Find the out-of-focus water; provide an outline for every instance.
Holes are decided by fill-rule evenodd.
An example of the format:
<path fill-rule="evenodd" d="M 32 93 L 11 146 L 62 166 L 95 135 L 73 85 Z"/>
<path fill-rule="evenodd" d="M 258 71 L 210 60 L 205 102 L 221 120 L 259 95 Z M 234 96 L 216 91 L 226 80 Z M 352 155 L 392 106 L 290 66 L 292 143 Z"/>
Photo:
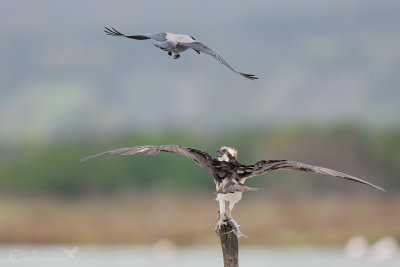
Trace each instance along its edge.
<path fill-rule="evenodd" d="M 143 266 L 147 267 L 156 266 L 170 267 L 189 266 L 223 266 L 221 247 L 193 247 L 179 248 L 167 243 L 162 243 L 151 246 L 125 245 L 110 245 L 99 246 L 77 245 L 52 245 L 48 246 L 32 245 L 6 245 L 0 246 L 0 266 L 5 267 L 9 266 L 14 267 L 26 266 L 35 267 L 77 266 L 82 267 L 122 267 Z M 374 258 L 372 253 L 367 253 L 358 259 L 350 259 L 342 247 L 242 247 L 239 253 L 240 266 L 295 266 L 320 267 L 339 266 L 343 267 L 350 266 L 391 266 L 396 267 L 400 266 L 400 255 L 398 251 L 390 257 L 384 258 Z"/>

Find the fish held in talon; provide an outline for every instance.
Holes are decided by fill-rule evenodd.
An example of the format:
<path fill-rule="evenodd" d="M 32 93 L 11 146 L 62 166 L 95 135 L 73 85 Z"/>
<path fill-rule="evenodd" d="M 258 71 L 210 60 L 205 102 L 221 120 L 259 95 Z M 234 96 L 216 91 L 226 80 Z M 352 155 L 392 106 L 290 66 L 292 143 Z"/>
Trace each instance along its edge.
<path fill-rule="evenodd" d="M 196 41 L 194 37 L 190 35 L 179 34 L 169 33 L 168 32 L 152 33 L 137 35 L 125 35 L 113 28 L 104 27 L 104 30 L 107 35 L 123 37 L 131 39 L 140 40 L 146 40 L 150 39 L 160 42 L 158 43 L 152 43 L 157 47 L 165 51 L 167 51 L 170 56 L 174 53 L 174 59 L 178 59 L 180 57 L 180 53 L 185 51 L 188 49 L 193 49 L 196 53 L 200 54 L 201 52 L 207 54 L 211 56 L 232 71 L 240 75 L 245 78 L 252 80 L 259 79 L 254 75 L 245 73 L 238 71 L 229 64 L 214 50 L 208 46 L 200 42 Z"/>
<path fill-rule="evenodd" d="M 234 207 L 242 198 L 243 192 L 259 190 L 254 188 L 244 185 L 247 179 L 265 174 L 272 171 L 283 169 L 300 171 L 333 176 L 342 179 L 364 184 L 377 189 L 384 191 L 383 189 L 373 184 L 353 176 L 327 168 L 315 166 L 300 162 L 287 160 L 262 160 L 250 165 L 238 162 L 237 158 L 238 152 L 235 148 L 224 146 L 217 150 L 217 157 L 213 158 L 206 152 L 196 149 L 175 145 L 145 145 L 118 149 L 108 151 L 90 156 L 80 160 L 85 161 L 94 158 L 119 155 L 133 155 L 139 153 L 145 155 L 155 155 L 161 152 L 169 152 L 183 155 L 190 158 L 195 162 L 206 170 L 213 178 L 216 188 L 217 195 L 216 199 L 219 204 L 219 216 L 216 231 L 220 230 L 222 224 L 227 221 L 233 228 L 237 227 L 236 234 L 240 233 L 239 229 L 236 223 L 232 218 L 232 211 Z M 225 203 L 229 203 L 228 207 Z"/>
<path fill-rule="evenodd" d="M 246 235 L 242 233 L 239 229 L 239 225 L 232 219 L 234 218 L 229 218 L 227 221 L 227 223 L 231 226 L 237 237 L 238 238 L 243 237 L 247 237 Z"/>

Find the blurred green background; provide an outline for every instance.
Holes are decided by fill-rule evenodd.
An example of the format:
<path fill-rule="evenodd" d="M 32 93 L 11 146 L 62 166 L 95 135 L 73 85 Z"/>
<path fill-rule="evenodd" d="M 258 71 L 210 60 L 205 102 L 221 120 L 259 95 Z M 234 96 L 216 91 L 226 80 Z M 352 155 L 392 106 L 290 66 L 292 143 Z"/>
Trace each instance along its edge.
<path fill-rule="evenodd" d="M 324 128 L 313 125 L 287 126 L 268 130 L 263 128 L 216 134 L 198 134 L 185 131 L 154 131 L 144 132 L 133 131 L 124 135 L 106 135 L 95 138 L 78 138 L 44 142 L 36 142 L 32 140 L 25 140 L 17 145 L 4 145 L 2 149 L 1 190 L 4 194 L 25 195 L 52 193 L 67 197 L 72 197 L 90 194 L 113 194 L 125 189 L 159 189 L 172 191 L 178 193 L 183 190 L 200 193 L 207 191 L 213 192 L 214 187 L 212 177 L 203 169 L 186 157 L 165 153 L 154 156 L 122 156 L 79 163 L 79 159 L 85 156 L 116 148 L 145 144 L 177 144 L 197 148 L 216 156 L 216 149 L 223 145 L 234 145 L 239 151 L 238 159 L 242 162 L 251 164 L 263 159 L 291 159 L 328 167 L 350 173 L 386 188 L 389 194 L 398 192 L 400 188 L 400 181 L 397 176 L 400 171 L 400 128 L 387 129 L 378 131 L 369 130 L 354 124 L 348 123 Z M 343 191 L 347 192 L 360 191 L 382 194 L 359 184 L 305 173 L 289 171 L 278 171 L 247 181 L 256 186 L 260 186 L 268 190 L 281 190 L 293 193 L 310 193 Z"/>
<path fill-rule="evenodd" d="M 241 162 L 250 164 L 262 159 L 290 159 L 343 171 L 387 189 L 386 194 L 359 184 L 299 172 L 279 171 L 247 181 L 251 186 L 264 188 L 260 192 L 247 193 L 235 210 L 235 218 L 244 226 L 243 231 L 251 237 L 242 241 L 246 244 L 341 244 L 355 234 L 363 234 L 373 241 L 386 234 L 400 238 L 398 225 L 400 154 L 400 49 L 400 3 L 396 1 L 305 1 L 297 2 L 275 1 L 216 2 L 205 0 L 201 4 L 184 1 L 145 2 L 139 1 L 95 1 L 60 2 L 44 1 L 4 1 L 0 13 L 0 242 L 150 242 L 165 237 L 182 244 L 214 244 L 217 240 L 213 231 L 217 210 L 212 179 L 205 171 L 183 156 L 171 155 L 118 157 L 79 162 L 85 156 L 117 148 L 148 144 L 177 144 L 204 150 L 215 156 L 216 149 L 223 145 L 237 147 Z M 126 35 L 165 31 L 189 34 L 213 48 L 238 70 L 255 74 L 260 80 L 249 81 L 233 73 L 208 56 L 188 51 L 175 61 L 149 42 L 105 36 L 103 26 L 114 27 Z M 192 217 L 189 221 L 197 226 L 195 230 L 179 217 Z M 265 234 L 258 234 L 260 228 L 267 227 Z"/>

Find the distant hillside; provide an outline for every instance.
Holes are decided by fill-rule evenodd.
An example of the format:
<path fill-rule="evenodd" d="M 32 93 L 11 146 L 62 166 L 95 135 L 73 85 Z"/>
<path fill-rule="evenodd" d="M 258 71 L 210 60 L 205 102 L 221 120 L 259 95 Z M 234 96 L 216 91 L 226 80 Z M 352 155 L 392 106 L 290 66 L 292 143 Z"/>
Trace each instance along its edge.
<path fill-rule="evenodd" d="M 78 5 L 44 0 L 24 3 L 23 9 L 11 2 L 3 3 L 0 13 L 2 22 L 0 30 L 0 138 L 4 140 L 29 137 L 43 139 L 77 136 L 87 133 L 99 132 L 110 133 L 123 130 L 189 128 L 195 131 L 223 131 L 227 128 L 266 127 L 296 122 L 311 122 L 328 125 L 333 121 L 352 119 L 371 128 L 399 123 L 400 105 L 399 74 L 400 48 L 400 1 L 351 1 L 341 0 L 328 3 L 308 0 L 290 4 L 282 1 L 243 2 L 228 6 L 214 1 L 206 0 L 200 5 L 191 2 L 171 1 L 160 3 L 129 1 L 114 6 L 107 1 Z M 175 61 L 163 51 L 154 47 L 151 41 L 137 41 L 107 36 L 103 33 L 103 26 L 115 27 L 126 34 L 165 31 L 187 33 L 212 47 L 237 69 L 257 75 L 260 79 L 252 82 L 234 74 L 209 56 L 188 51 Z M 175 11 L 171 6 L 180 6 Z"/>

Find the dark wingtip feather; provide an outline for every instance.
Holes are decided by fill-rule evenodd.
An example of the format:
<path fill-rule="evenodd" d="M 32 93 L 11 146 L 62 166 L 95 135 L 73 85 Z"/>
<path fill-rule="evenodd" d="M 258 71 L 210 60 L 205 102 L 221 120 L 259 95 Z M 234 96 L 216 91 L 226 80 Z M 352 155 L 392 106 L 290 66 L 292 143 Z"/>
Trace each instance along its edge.
<path fill-rule="evenodd" d="M 110 154 L 110 152 L 103 152 L 103 153 L 92 155 L 84 158 L 79 161 L 82 162 L 89 160 L 90 159 L 91 159 L 99 157 L 103 157 L 111 155 Z"/>
<path fill-rule="evenodd" d="M 255 80 L 259 78 L 255 76 L 256 75 L 243 73 L 240 72 L 241 75 L 246 78 L 251 80 Z"/>
<path fill-rule="evenodd" d="M 123 36 L 125 35 L 121 33 L 114 28 L 112 27 L 110 30 L 108 27 L 104 27 L 104 31 L 107 35 L 116 36 Z"/>
<path fill-rule="evenodd" d="M 387 192 L 384 189 L 371 183 L 361 179 L 357 178 L 353 176 L 345 175 L 343 175 L 342 178 L 348 179 L 352 181 L 360 183 L 374 188 L 380 190 L 384 192 Z"/>
<path fill-rule="evenodd" d="M 367 184 L 375 188 L 384 192 L 386 192 L 386 190 L 382 188 L 372 184 L 370 184 L 369 183 Z"/>
<path fill-rule="evenodd" d="M 358 178 L 351 176 L 347 175 L 344 175 L 340 176 L 336 176 L 339 177 L 344 178 L 349 180 L 363 184 L 374 188 L 380 190 L 384 192 L 387 192 L 384 189 L 380 187 L 368 182 Z"/>
<path fill-rule="evenodd" d="M 381 191 L 385 192 L 387 191 L 382 188 L 366 181 L 353 177 L 352 177 L 353 179 L 350 178 L 350 180 L 366 185 L 372 187 Z"/>
<path fill-rule="evenodd" d="M 111 31 L 112 32 L 109 28 L 105 27 L 104 26 L 104 31 L 107 35 L 111 35 Z"/>
<path fill-rule="evenodd" d="M 88 161 L 87 160 L 99 157 L 103 157 L 111 155 L 110 151 L 106 151 L 108 152 L 105 152 L 89 156 L 82 159 L 81 158 L 80 162 Z"/>
<path fill-rule="evenodd" d="M 148 37 L 143 35 L 134 35 L 132 36 L 125 36 L 128 38 L 139 40 L 143 40 L 152 39 Z"/>
<path fill-rule="evenodd" d="M 124 35 L 118 31 L 114 28 L 112 26 L 112 29 L 114 33 L 120 35 Z"/>
<path fill-rule="evenodd" d="M 79 161 L 82 162 L 86 161 L 92 158 L 94 157 L 92 156 L 90 156 L 88 157 L 83 158 Z"/>

